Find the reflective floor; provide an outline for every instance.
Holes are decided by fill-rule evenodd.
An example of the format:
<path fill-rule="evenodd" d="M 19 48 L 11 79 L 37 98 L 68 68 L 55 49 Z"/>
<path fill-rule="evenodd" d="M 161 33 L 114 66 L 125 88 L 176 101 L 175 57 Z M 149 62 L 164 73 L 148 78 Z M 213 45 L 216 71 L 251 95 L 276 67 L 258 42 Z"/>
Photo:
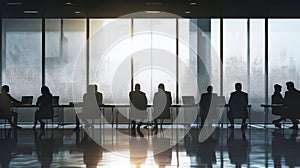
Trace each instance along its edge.
<path fill-rule="evenodd" d="M 212 134 L 201 143 L 199 141 L 199 136 L 200 130 L 195 128 L 185 132 L 186 128 L 182 127 L 175 128 L 168 133 L 166 129 L 155 131 L 150 129 L 132 130 L 125 127 L 116 129 L 104 128 L 96 128 L 78 131 L 74 131 L 70 128 L 61 129 L 46 129 L 46 131 L 27 129 L 25 128 L 16 130 L 0 128 L 0 159 L 1 167 L 66 167 L 123 167 L 220 167 L 295 167 L 300 166 L 300 136 L 297 131 L 286 129 L 278 129 L 270 128 L 266 129 L 259 125 L 252 125 L 252 127 L 243 131 L 237 127 L 234 131 L 226 128 L 216 128 Z M 117 132 L 121 133 L 119 136 Z"/>

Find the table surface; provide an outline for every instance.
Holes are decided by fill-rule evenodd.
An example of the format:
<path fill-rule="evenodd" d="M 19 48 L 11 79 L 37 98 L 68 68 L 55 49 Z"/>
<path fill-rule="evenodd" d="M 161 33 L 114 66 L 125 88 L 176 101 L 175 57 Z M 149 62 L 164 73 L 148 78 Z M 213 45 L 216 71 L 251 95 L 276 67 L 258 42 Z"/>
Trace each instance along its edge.
<path fill-rule="evenodd" d="M 261 104 L 261 107 L 266 107 L 264 108 L 273 107 L 284 107 L 284 105 L 282 104 Z"/>

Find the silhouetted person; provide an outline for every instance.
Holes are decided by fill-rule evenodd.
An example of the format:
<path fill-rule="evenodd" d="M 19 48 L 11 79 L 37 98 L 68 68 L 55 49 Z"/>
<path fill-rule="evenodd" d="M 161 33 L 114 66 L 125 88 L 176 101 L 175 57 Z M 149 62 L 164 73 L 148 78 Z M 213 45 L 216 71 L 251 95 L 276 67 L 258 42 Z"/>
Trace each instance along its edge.
<path fill-rule="evenodd" d="M 228 117 L 231 125 L 230 124 L 229 128 L 234 128 L 234 119 L 242 119 L 242 124 L 241 128 L 247 128 L 246 121 L 246 120 L 249 116 L 248 117 L 248 112 L 247 108 L 248 104 L 248 94 L 242 91 L 242 87 L 241 83 L 236 83 L 235 86 L 236 91 L 231 93 L 231 95 L 229 101 L 229 105 L 230 109 L 228 113 Z"/>
<path fill-rule="evenodd" d="M 36 105 L 37 105 L 39 109 L 35 112 L 34 124 L 33 129 L 35 129 L 37 124 L 37 121 L 39 121 L 41 126 L 41 129 L 44 129 L 45 125 L 45 123 L 41 120 L 44 118 L 52 118 L 54 115 L 54 111 L 52 103 L 52 98 L 53 98 L 51 93 L 50 92 L 49 88 L 46 86 L 42 86 L 41 89 L 41 94 L 43 94 L 39 97 L 38 97 Z"/>
<path fill-rule="evenodd" d="M 208 113 L 216 113 L 216 106 L 217 94 L 213 93 L 212 94 L 213 88 L 212 86 L 208 86 L 207 89 L 207 93 L 203 93 L 201 96 L 200 103 L 200 109 L 201 125 L 201 129 L 204 125 L 204 123 L 207 117 Z"/>
<path fill-rule="evenodd" d="M 292 128 L 291 126 L 290 128 L 294 129 L 298 129 L 298 122 L 297 120 L 300 116 L 300 111 L 299 113 L 300 107 L 300 102 L 299 104 L 300 98 L 300 91 L 296 89 L 295 90 L 294 83 L 292 82 L 288 82 L 286 83 L 287 89 L 288 91 L 285 92 L 284 101 L 284 106 L 287 107 L 286 111 L 287 115 L 291 120 L 293 124 Z"/>
<path fill-rule="evenodd" d="M 8 168 L 10 167 L 9 164 L 12 158 L 13 154 L 13 153 L 17 147 L 17 134 L 15 130 L 12 134 L 12 131 L 10 130 L 7 132 L 5 132 L 5 135 L 3 139 L 1 137 L 0 142 L 0 167 L 3 168 Z"/>
<path fill-rule="evenodd" d="M 130 102 L 130 117 L 132 125 L 132 126 L 130 127 L 134 129 L 136 124 L 136 120 L 140 120 L 140 121 L 137 128 L 138 128 L 139 130 L 143 120 L 145 120 L 147 117 L 147 100 L 146 95 L 144 92 L 140 91 L 140 84 L 136 84 L 135 86 L 135 90 L 130 92 L 129 94 Z"/>
<path fill-rule="evenodd" d="M 98 88 L 97 85 L 89 85 L 88 88 L 88 93 L 84 94 L 87 95 L 88 95 L 89 99 L 92 99 L 93 101 L 95 98 L 98 105 L 99 106 L 103 105 L 103 94 L 100 92 L 98 92 Z M 76 116 L 76 126 L 74 130 L 79 130 L 79 128 L 80 122 L 77 113 Z M 91 90 L 95 89 L 94 90 L 94 91 Z M 96 110 L 99 111 L 99 109 Z"/>
<path fill-rule="evenodd" d="M 274 92 L 271 98 L 272 98 L 272 104 L 282 104 L 282 105 L 284 104 L 284 100 L 282 95 L 281 94 L 282 89 L 281 85 L 277 84 L 275 84 L 274 87 Z M 281 117 L 280 118 L 276 120 L 272 120 L 274 121 L 272 122 L 275 126 L 276 127 L 281 128 L 280 122 L 285 119 L 286 116 L 282 107 L 272 107 L 272 113 L 273 115 L 277 115 Z"/>
<path fill-rule="evenodd" d="M 12 127 L 17 128 L 22 128 L 18 126 L 17 127 L 18 119 L 18 113 L 15 112 L 11 109 L 14 105 L 18 105 L 22 103 L 21 102 L 12 97 L 9 93 L 9 86 L 7 85 L 3 85 L 1 89 L 0 100 L 0 114 L 1 118 L 7 118 L 9 123 L 10 123 Z M 12 117 L 14 118 L 14 122 L 12 124 Z"/>
<path fill-rule="evenodd" d="M 235 138 L 234 130 L 232 130 L 229 138 L 227 142 L 228 153 L 231 164 L 235 164 L 237 168 L 240 168 L 242 164 L 246 164 L 248 159 L 249 152 L 248 151 L 248 142 L 245 135 L 245 131 L 243 129 L 242 132 L 242 139 Z"/>
<path fill-rule="evenodd" d="M 94 122 L 94 119 L 100 119 L 101 114 L 100 113 L 101 111 L 99 107 L 103 103 L 99 101 L 103 98 L 101 98 L 100 94 L 97 93 L 95 85 L 89 85 L 87 91 L 88 92 L 83 95 L 83 112 L 76 115 L 84 122 L 86 128 L 90 127 Z M 79 120 L 80 119 L 76 120 L 76 128 L 74 129 L 78 129 L 79 127 Z M 87 119 L 91 120 L 91 123 L 87 121 L 89 120 Z"/>
<path fill-rule="evenodd" d="M 172 101 L 171 92 L 165 90 L 164 83 L 163 85 L 162 83 L 158 85 L 158 92 L 155 93 L 153 103 L 154 109 L 154 113 L 153 118 L 155 118 L 154 121 L 155 124 L 154 129 L 157 129 L 157 119 L 162 119 L 161 124 L 161 129 L 164 119 L 170 119 L 170 108 Z"/>

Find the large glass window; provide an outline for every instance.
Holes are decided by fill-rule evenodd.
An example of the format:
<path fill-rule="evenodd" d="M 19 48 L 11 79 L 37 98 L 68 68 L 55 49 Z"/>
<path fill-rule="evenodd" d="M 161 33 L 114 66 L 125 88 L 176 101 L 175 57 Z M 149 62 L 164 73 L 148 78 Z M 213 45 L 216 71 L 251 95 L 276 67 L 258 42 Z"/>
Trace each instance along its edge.
<path fill-rule="evenodd" d="M 45 81 L 54 95 L 60 96 L 60 103 L 64 104 L 73 101 L 82 101 L 82 96 L 86 90 L 87 68 L 89 68 L 89 83 L 98 85 L 99 91 L 104 93 L 104 103 L 128 104 L 128 93 L 131 89 L 131 79 L 134 83 L 140 83 L 144 92 L 146 92 L 149 102 L 152 103 L 153 96 L 159 83 L 164 83 L 167 90 L 172 91 L 173 103 L 176 103 L 176 96 L 181 104 L 181 96 L 194 96 L 196 101 L 199 101 L 199 95 L 196 89 L 203 84 L 200 94 L 205 91 L 208 84 L 214 85 L 214 92 L 220 94 L 220 63 L 220 19 L 178 19 L 178 28 L 175 19 L 132 18 L 134 19 L 90 19 L 89 60 L 89 67 L 86 66 L 86 19 L 46 19 L 45 26 L 46 57 L 45 62 Z M 247 32 L 247 19 L 223 19 L 223 93 L 228 100 L 236 82 L 242 83 L 244 91 L 249 93 L 250 103 L 255 111 L 262 110 L 259 106 L 264 100 L 264 48 L 265 44 L 264 39 L 264 19 L 250 19 L 249 26 L 249 32 Z M 24 95 L 32 95 L 36 97 L 40 94 L 40 89 L 42 81 L 42 54 L 41 19 L 3 19 L 3 47 L 2 70 L 2 83 L 10 85 L 12 94 L 18 98 Z M 300 19 L 269 19 L 269 95 L 273 93 L 273 84 L 278 83 L 285 87 L 285 81 L 294 81 L 296 86 L 299 87 L 297 64 L 297 54 L 299 50 L 297 46 L 300 24 Z M 176 63 L 176 31 L 178 32 L 178 67 Z M 179 95 L 176 94 L 176 77 L 178 71 L 178 87 Z M 203 76 L 209 74 L 209 81 L 205 81 Z M 247 57 L 248 39 L 250 58 Z"/>
<path fill-rule="evenodd" d="M 182 103 L 182 96 L 194 96 L 195 100 L 195 102 L 199 102 L 199 93 L 197 93 L 198 88 L 197 75 L 197 57 L 198 59 L 197 52 L 197 24 L 192 21 L 196 21 L 196 19 L 179 19 L 178 22 L 178 33 L 179 43 L 178 47 L 179 52 L 178 67 L 178 73 L 179 79 L 178 77 L 179 89 L 179 103 Z"/>
<path fill-rule="evenodd" d="M 273 94 L 274 90 L 273 87 L 275 83 L 279 84 L 283 86 L 283 91 L 285 91 L 286 87 L 285 83 L 288 81 L 293 81 L 296 88 L 300 88 L 300 68 L 296 65 L 300 65 L 300 58 L 299 56 L 300 50 L 299 46 L 300 42 L 300 19 L 269 19 L 269 31 L 268 29 L 269 35 L 268 44 L 269 44 L 268 48 L 269 56 L 268 68 L 269 76 L 269 98 Z"/>
<path fill-rule="evenodd" d="M 249 102 L 252 106 L 252 111 L 262 111 L 260 104 L 264 103 L 265 93 L 265 83 L 264 85 L 265 77 L 265 72 L 264 74 L 265 68 L 265 23 L 264 19 L 250 19 L 250 38 L 250 85 Z"/>
<path fill-rule="evenodd" d="M 134 51 L 133 57 L 134 83 L 140 83 L 142 87 L 147 94 L 149 103 L 152 103 L 153 99 L 154 93 L 157 92 L 157 88 L 160 83 L 164 84 L 166 90 L 171 92 L 173 101 L 174 104 L 176 100 L 176 19 L 134 19 L 134 33 L 133 35 Z"/>
<path fill-rule="evenodd" d="M 42 84 L 42 31 L 42 24 L 41 19 L 3 19 L 3 29 L 2 36 L 3 40 L 2 73 L 2 84 L 6 84 L 10 86 L 10 94 L 20 100 L 22 96 L 27 95 L 31 95 L 35 98 L 40 95 L 40 88 Z"/>
<path fill-rule="evenodd" d="M 220 67 L 222 62 L 221 63 L 220 52 L 220 19 L 211 19 L 211 31 L 210 35 L 211 51 L 211 74 L 210 79 L 211 77 L 211 84 L 212 84 L 214 88 L 214 92 L 220 95 L 221 91 L 221 85 L 220 81 L 221 75 Z"/>
<path fill-rule="evenodd" d="M 66 104 L 72 101 L 82 101 L 82 97 L 86 90 L 86 23 L 86 19 L 65 19 L 61 21 L 60 19 L 46 19 L 46 58 L 45 62 L 46 72 L 46 84 L 50 89 L 53 95 L 60 96 L 60 103 Z"/>
<path fill-rule="evenodd" d="M 248 92 L 248 88 L 247 83 L 248 79 L 247 70 L 247 19 L 224 19 L 223 24 L 223 53 L 224 59 L 223 63 L 224 71 L 224 78 L 223 83 L 224 89 L 224 96 L 228 99 L 232 91 L 235 91 L 235 83 L 240 82 L 243 87 L 243 91 Z"/>
<path fill-rule="evenodd" d="M 131 56 L 132 52 L 131 37 L 131 19 L 90 19 L 90 54 L 89 77 L 89 83 L 98 85 L 98 90 L 103 93 L 103 102 L 109 104 L 129 104 L 129 92 L 131 87 L 130 83 L 131 79 Z"/>

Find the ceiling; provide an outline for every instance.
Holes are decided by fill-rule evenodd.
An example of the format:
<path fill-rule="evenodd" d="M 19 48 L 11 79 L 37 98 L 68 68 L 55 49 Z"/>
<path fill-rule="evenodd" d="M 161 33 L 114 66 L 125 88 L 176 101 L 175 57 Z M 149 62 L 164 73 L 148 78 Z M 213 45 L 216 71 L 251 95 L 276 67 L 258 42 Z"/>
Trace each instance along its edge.
<path fill-rule="evenodd" d="M 171 16 L 161 15 L 161 12 L 157 14 L 157 11 L 162 11 L 178 15 L 178 17 L 195 18 L 217 18 L 221 17 L 228 18 L 262 18 L 266 17 L 271 18 L 300 18 L 300 0 L 1 0 L 1 14 L 2 18 L 40 18 L 44 16 L 46 18 L 97 18 L 114 18 L 123 16 L 135 12 L 146 11 L 144 14 L 136 17 L 175 17 Z"/>

